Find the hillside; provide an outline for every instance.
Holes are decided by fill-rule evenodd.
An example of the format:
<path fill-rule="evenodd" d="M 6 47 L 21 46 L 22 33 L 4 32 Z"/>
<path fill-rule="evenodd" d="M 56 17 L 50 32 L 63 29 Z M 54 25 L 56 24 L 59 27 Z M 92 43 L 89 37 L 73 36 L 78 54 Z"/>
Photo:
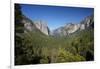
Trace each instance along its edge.
<path fill-rule="evenodd" d="M 75 30 L 76 28 L 74 30 L 75 32 L 72 31 L 73 28 L 77 26 L 75 24 L 75 26 L 71 24 L 71 26 L 70 25 L 68 26 L 67 24 L 67 28 L 66 32 L 68 32 L 68 28 L 71 27 L 70 29 L 69 30 L 71 29 L 71 32 L 74 32 L 64 36 L 59 37 L 61 36 L 56 37 L 48 34 L 50 31 L 47 25 L 41 24 L 35 25 L 34 21 L 31 20 L 25 16 L 23 14 L 20 9 L 21 9 L 20 5 L 16 4 L 15 7 L 15 16 L 16 14 L 15 21 L 15 65 L 21 65 L 38 64 L 55 63 L 67 62 L 71 62 L 88 61 L 93 61 L 94 59 L 94 21 L 93 17 L 87 17 L 89 18 L 89 22 L 88 19 L 86 19 L 81 22 L 82 26 L 84 25 L 84 30 L 82 27 L 82 30 L 78 30 L 81 28 L 81 25 L 79 29 Z M 40 28 L 41 25 L 43 29 Z M 42 30 L 45 29 L 45 31 Z M 23 21 L 24 19 L 24 23 Z"/>
<path fill-rule="evenodd" d="M 78 31 L 81 31 L 86 29 L 90 27 L 94 27 L 94 15 L 92 14 L 93 15 L 87 16 L 82 20 L 78 23 L 68 23 L 63 26 L 56 29 L 51 32 L 51 35 L 54 36 L 58 37 L 61 36 L 65 36 L 69 35 Z"/>

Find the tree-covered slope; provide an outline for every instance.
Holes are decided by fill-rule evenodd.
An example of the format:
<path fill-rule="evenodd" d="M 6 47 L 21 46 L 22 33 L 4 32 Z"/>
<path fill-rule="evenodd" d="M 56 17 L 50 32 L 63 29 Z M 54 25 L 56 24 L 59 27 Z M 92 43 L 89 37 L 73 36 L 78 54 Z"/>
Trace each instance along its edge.
<path fill-rule="evenodd" d="M 90 30 L 86 30 L 76 33 L 77 34 L 73 34 L 67 37 L 56 38 L 48 36 L 45 35 L 40 32 L 34 32 L 24 33 L 23 36 L 24 40 L 22 41 L 22 45 L 20 47 L 21 50 L 18 50 L 24 52 L 16 58 L 16 64 L 32 64 L 47 63 L 51 63 L 66 62 L 84 61 L 87 61 L 85 60 L 89 61 L 94 60 L 94 48 L 93 33 L 93 29 L 88 29 Z"/>
<path fill-rule="evenodd" d="M 15 65 L 19 65 L 34 64 L 38 64 L 53 63 L 70 62 L 87 61 L 93 61 L 94 59 L 94 25 L 93 27 L 94 23 L 93 21 L 91 25 L 91 26 L 83 30 L 79 31 L 76 32 L 67 36 L 63 36 L 58 38 L 57 36 L 57 38 L 52 36 L 43 34 L 39 29 L 38 31 L 35 27 L 35 31 L 30 31 L 24 32 L 24 30 L 26 30 L 23 23 L 22 24 L 23 15 L 20 9 L 21 9 L 20 5 L 16 4 L 15 7 L 15 37 L 15 55 L 14 60 L 15 58 Z"/>

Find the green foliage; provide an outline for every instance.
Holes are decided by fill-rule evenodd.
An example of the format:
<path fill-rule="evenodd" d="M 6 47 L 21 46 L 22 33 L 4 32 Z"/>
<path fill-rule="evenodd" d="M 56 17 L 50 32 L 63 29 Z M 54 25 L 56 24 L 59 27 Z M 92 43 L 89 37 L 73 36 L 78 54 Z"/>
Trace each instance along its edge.
<path fill-rule="evenodd" d="M 85 58 L 81 56 L 78 54 L 75 55 L 71 53 L 70 52 L 65 50 L 66 49 L 60 48 L 59 50 L 57 62 L 70 62 L 81 61 L 85 61 Z"/>
<path fill-rule="evenodd" d="M 89 52 L 93 57 L 93 47 L 92 49 L 90 41 L 89 43 L 82 43 L 85 42 L 82 38 L 78 37 L 72 37 L 76 39 L 72 39 L 72 41 L 70 37 L 69 39 L 70 39 L 70 43 L 66 42 L 64 42 L 68 40 L 67 38 L 57 40 L 51 37 L 49 37 L 39 33 L 40 32 L 31 32 L 27 33 L 24 33 L 23 36 L 24 40 L 22 42 L 22 50 L 20 50 L 24 52 L 24 56 L 26 56 L 21 58 L 27 59 L 27 63 L 29 62 L 31 64 L 46 63 L 51 63 L 66 62 L 70 62 L 83 61 L 87 60 L 87 52 Z M 25 61 L 24 64 L 26 64 Z M 64 40 L 63 42 L 61 41 Z"/>
<path fill-rule="evenodd" d="M 15 13 L 16 17 L 15 18 L 15 65 L 19 65 L 32 64 L 37 64 L 42 63 L 40 64 L 47 63 L 52 63 L 69 62 L 85 61 L 89 61 L 94 60 L 94 31 L 93 29 L 88 29 L 81 31 L 79 31 L 71 35 L 66 37 L 56 38 L 55 38 L 51 36 L 47 36 L 40 32 L 39 30 L 32 32 L 23 33 L 24 29 L 24 25 L 21 23 L 22 15 L 21 10 L 19 9 L 21 9 L 20 5 L 16 4 L 18 5 L 15 5 Z"/>
<path fill-rule="evenodd" d="M 22 40 L 23 41 L 19 40 L 23 43 L 20 45 L 19 44 L 18 42 L 16 46 L 19 45 L 20 47 L 19 48 L 17 52 L 17 53 L 21 51 L 22 52 L 21 56 L 19 53 L 18 56 L 17 58 L 16 56 L 16 63 L 19 64 L 32 64 L 47 63 L 53 63 L 68 62 L 86 61 L 90 61 L 94 59 L 93 56 L 94 58 L 94 48 L 92 47 L 94 47 L 93 43 L 94 45 L 93 41 L 94 43 L 93 38 L 93 30 L 92 32 L 88 31 L 83 31 L 79 33 L 72 35 L 70 36 L 72 37 L 56 38 L 58 39 L 48 36 L 47 36 L 38 31 L 33 32 L 23 33 L 22 35 L 24 39 Z M 25 61 L 22 60 L 24 59 Z"/>

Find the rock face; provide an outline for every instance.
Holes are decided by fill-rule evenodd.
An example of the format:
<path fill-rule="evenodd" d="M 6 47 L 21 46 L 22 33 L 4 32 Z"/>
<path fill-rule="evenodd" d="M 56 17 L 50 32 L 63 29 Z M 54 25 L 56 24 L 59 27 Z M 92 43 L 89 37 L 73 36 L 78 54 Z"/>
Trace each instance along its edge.
<path fill-rule="evenodd" d="M 36 27 L 38 29 L 43 33 L 47 35 L 49 35 L 49 30 L 46 22 L 42 21 L 34 21 L 34 24 Z"/>
<path fill-rule="evenodd" d="M 36 29 L 36 28 L 32 21 L 26 17 L 24 15 L 22 21 L 22 22 L 24 25 L 24 32 L 33 31 L 37 30 Z"/>
<path fill-rule="evenodd" d="M 32 21 L 28 18 L 24 16 L 23 17 L 22 23 L 24 23 L 24 29 L 25 27 L 24 32 L 30 31 L 33 32 L 38 30 L 45 34 L 45 35 L 49 35 L 49 29 L 46 23 L 47 22 L 39 21 L 33 21 L 35 22 Z"/>
<path fill-rule="evenodd" d="M 92 18 L 94 18 L 92 14 L 91 16 L 89 16 L 84 19 L 79 23 L 68 23 L 62 27 L 55 29 L 57 30 L 52 31 L 52 34 L 50 35 L 57 36 L 66 36 L 77 31 L 80 31 L 86 29 L 90 27 L 94 27 L 94 19 Z"/>
<path fill-rule="evenodd" d="M 75 32 L 80 28 L 80 24 L 69 23 L 64 26 L 57 29 L 53 31 L 52 35 L 57 36 L 55 35 L 60 36 L 65 36 Z"/>
<path fill-rule="evenodd" d="M 31 31 L 33 32 L 38 30 L 44 34 L 46 35 L 59 36 L 66 36 L 71 34 L 72 33 L 77 32 L 75 31 L 80 31 L 86 29 L 90 27 L 94 27 L 94 16 L 92 15 L 90 16 L 89 16 L 85 18 L 79 23 L 68 23 L 65 25 L 54 30 L 50 32 L 49 27 L 48 29 L 47 23 L 41 20 L 33 21 L 32 21 L 28 18 L 24 16 L 23 17 L 22 23 L 24 23 L 24 28 L 25 28 L 24 32 Z"/>
<path fill-rule="evenodd" d="M 92 15 L 85 18 L 85 19 L 80 22 L 80 30 L 82 30 L 90 27 L 94 27 L 94 15 Z"/>

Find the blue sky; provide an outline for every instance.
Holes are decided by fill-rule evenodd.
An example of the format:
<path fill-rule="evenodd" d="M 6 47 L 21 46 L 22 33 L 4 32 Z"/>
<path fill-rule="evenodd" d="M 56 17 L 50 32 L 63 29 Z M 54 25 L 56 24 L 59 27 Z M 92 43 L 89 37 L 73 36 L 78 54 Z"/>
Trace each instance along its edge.
<path fill-rule="evenodd" d="M 46 22 L 47 22 L 48 26 L 49 26 L 50 30 L 53 30 L 64 25 L 68 23 L 72 23 L 70 22 L 74 23 L 78 23 L 87 16 L 88 16 L 94 13 L 94 9 L 93 8 L 89 8 L 75 7 L 63 7 L 65 6 L 62 7 L 58 6 L 54 6 L 40 5 L 33 5 L 25 4 L 21 4 L 21 8 L 23 9 L 21 9 L 23 14 L 29 18 L 34 21 L 35 20 L 42 20 Z"/>

